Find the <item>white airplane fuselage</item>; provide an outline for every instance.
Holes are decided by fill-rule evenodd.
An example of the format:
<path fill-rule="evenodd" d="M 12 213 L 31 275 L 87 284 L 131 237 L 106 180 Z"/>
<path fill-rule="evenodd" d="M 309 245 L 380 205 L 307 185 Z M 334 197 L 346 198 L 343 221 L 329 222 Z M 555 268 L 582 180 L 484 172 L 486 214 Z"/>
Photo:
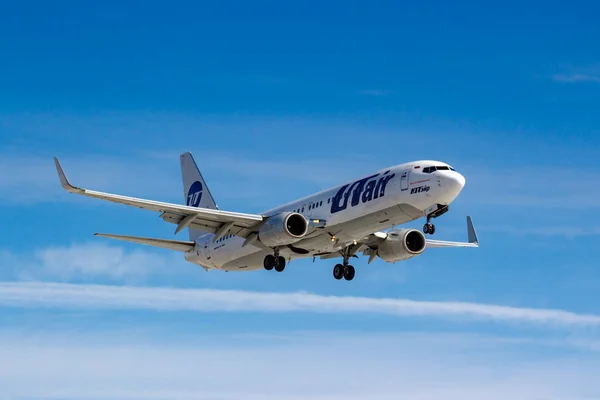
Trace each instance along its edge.
<path fill-rule="evenodd" d="M 262 215 L 269 216 L 284 212 L 298 212 L 310 221 L 323 220 L 327 223 L 326 229 L 313 229 L 299 241 L 290 246 L 280 247 L 280 254 L 288 260 L 337 251 L 346 243 L 361 239 L 367 235 L 421 218 L 426 216 L 437 208 L 449 205 L 460 193 L 465 183 L 465 178 L 446 163 L 428 160 L 423 160 L 394 166 L 298 200 L 263 212 Z M 215 234 L 208 233 L 196 238 L 194 250 L 185 253 L 186 260 L 208 269 L 216 269 L 230 271 L 263 269 L 263 259 L 272 251 L 253 244 L 245 245 L 246 238 L 228 235 L 215 241 Z M 442 167 L 432 172 L 423 172 L 430 166 Z"/>

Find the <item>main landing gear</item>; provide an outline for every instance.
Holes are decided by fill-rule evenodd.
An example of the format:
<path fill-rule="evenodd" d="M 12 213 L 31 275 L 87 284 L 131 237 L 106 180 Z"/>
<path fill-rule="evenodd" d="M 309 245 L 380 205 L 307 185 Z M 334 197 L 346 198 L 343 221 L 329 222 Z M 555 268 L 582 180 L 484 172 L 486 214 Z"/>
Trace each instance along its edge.
<path fill-rule="evenodd" d="M 265 256 L 263 264 L 265 269 L 270 271 L 270 270 L 274 269 L 278 272 L 282 272 L 285 269 L 286 263 L 285 257 L 279 256 L 279 251 L 275 250 L 274 254 L 269 254 Z"/>
<path fill-rule="evenodd" d="M 425 225 L 423 227 L 423 233 L 433 235 L 435 232 L 435 225 L 430 222 L 432 218 L 436 218 L 446 213 L 449 209 L 447 205 L 444 205 L 432 212 L 427 215 L 427 221 Z"/>
<path fill-rule="evenodd" d="M 340 280 L 343 278 L 348 281 L 350 281 L 354 278 L 355 274 L 355 270 L 353 266 L 348 264 L 348 259 L 350 258 L 351 254 L 349 247 L 345 247 L 343 254 L 343 264 L 336 264 L 333 270 L 333 275 L 336 280 Z"/>
<path fill-rule="evenodd" d="M 355 275 L 355 269 L 352 265 L 348 265 L 346 262 L 345 265 L 341 264 L 336 264 L 333 270 L 333 275 L 335 279 L 340 280 L 343 278 L 349 281 L 353 279 Z"/>

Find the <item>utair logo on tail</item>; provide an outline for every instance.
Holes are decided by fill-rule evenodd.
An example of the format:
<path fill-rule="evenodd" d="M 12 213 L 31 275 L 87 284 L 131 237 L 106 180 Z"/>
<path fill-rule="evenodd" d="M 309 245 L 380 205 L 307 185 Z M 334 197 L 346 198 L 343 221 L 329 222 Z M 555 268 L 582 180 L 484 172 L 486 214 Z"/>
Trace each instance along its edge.
<path fill-rule="evenodd" d="M 390 180 L 396 176 L 393 172 L 391 175 L 389 170 L 384 173 L 372 175 L 355 182 L 342 186 L 333 198 L 330 212 L 333 214 L 346 209 L 348 206 L 348 202 L 350 199 L 350 206 L 354 207 L 361 202 L 366 203 L 385 195 L 385 189 Z"/>
<path fill-rule="evenodd" d="M 199 207 L 201 201 L 203 188 L 202 183 L 198 181 L 195 181 L 190 187 L 190 188 L 187 195 L 187 206 L 194 207 Z"/>

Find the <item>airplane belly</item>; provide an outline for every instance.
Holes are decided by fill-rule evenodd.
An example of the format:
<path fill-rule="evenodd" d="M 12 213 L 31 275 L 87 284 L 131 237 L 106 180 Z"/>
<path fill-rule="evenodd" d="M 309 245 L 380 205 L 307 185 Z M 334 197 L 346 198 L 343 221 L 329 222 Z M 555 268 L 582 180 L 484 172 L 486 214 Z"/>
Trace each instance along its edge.
<path fill-rule="evenodd" d="M 227 239 L 225 243 L 213 243 L 211 250 L 209 251 L 210 261 L 216 268 L 221 269 L 226 265 L 237 260 L 262 251 L 260 248 L 250 245 L 243 247 L 242 246 L 245 241 L 245 239 L 238 237 L 231 237 L 233 238 Z M 262 267 L 262 260 L 261 265 Z"/>
<path fill-rule="evenodd" d="M 264 268 L 263 264 L 264 258 L 268 253 L 263 250 L 257 249 L 257 252 L 242 256 L 222 265 L 221 269 L 228 271 L 249 271 L 256 270 Z"/>

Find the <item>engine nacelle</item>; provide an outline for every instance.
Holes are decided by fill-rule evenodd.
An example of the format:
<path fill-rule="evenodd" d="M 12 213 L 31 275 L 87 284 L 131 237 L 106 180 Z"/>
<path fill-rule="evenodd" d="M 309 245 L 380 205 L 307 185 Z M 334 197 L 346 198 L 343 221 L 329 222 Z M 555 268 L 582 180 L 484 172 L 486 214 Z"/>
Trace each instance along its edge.
<path fill-rule="evenodd" d="M 426 244 L 426 239 L 423 233 L 415 229 L 400 229 L 398 230 L 390 231 L 386 239 L 378 246 L 378 256 L 385 261 L 392 263 L 408 259 L 416 256 L 420 254 L 425 250 Z"/>
<path fill-rule="evenodd" d="M 290 212 L 286 213 L 282 213 L 271 216 L 264 224 L 260 226 L 258 233 L 259 240 L 267 246 L 271 247 L 282 246 L 294 243 L 303 237 L 308 232 L 308 222 L 304 216 L 298 213 Z"/>

